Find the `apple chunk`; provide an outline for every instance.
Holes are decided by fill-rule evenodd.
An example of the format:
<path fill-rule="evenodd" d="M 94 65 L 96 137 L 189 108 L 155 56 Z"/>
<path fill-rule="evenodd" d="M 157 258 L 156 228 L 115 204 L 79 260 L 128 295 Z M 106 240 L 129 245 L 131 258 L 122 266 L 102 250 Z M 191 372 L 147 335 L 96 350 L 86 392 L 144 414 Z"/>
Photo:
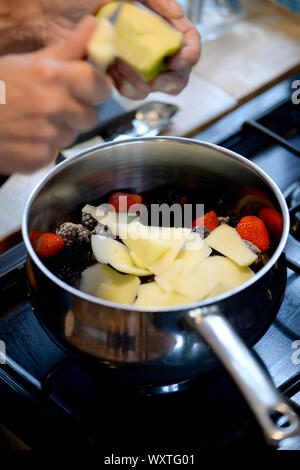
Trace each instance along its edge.
<path fill-rule="evenodd" d="M 138 267 L 134 264 L 133 260 L 127 247 L 118 241 L 104 236 L 98 235 L 92 235 L 91 240 L 91 244 L 94 256 L 98 262 L 111 265 L 113 267 L 117 270 L 122 272 L 139 276 L 148 276 L 152 274 L 146 269 L 142 269 Z"/>
<path fill-rule="evenodd" d="M 137 306 L 153 306 L 153 300 L 157 297 L 164 294 L 165 292 L 160 288 L 156 282 L 153 282 L 149 283 L 140 285 L 137 294 L 137 298 L 135 302 L 136 307 Z"/>
<path fill-rule="evenodd" d="M 225 256 L 231 259 L 235 262 L 240 266 L 249 266 L 257 259 L 257 255 L 250 250 L 240 236 L 236 230 L 228 225 L 222 224 L 210 233 L 208 237 L 205 240 L 208 246 L 209 246 Z"/>
<path fill-rule="evenodd" d="M 100 298 L 107 300 L 124 304 L 132 304 L 135 300 L 140 283 L 140 279 L 136 276 L 120 274 L 108 266 L 99 263 L 92 266 L 83 271 L 81 278 L 80 290 Z"/>
<path fill-rule="evenodd" d="M 189 241 L 186 241 L 182 249 L 179 253 L 176 259 L 183 261 L 186 267 L 192 270 L 198 267 L 199 264 L 206 258 L 210 256 L 212 250 L 200 236 L 196 232 L 193 239 Z"/>
<path fill-rule="evenodd" d="M 156 307 L 172 306 L 181 305 L 185 304 L 192 303 L 194 300 L 187 296 L 177 292 L 173 291 L 169 292 L 171 293 L 166 293 L 157 297 L 154 298 L 152 303 L 151 306 Z"/>
<path fill-rule="evenodd" d="M 191 232 L 188 228 L 162 228 L 145 226 L 139 222 L 134 221 L 127 225 L 120 225 L 119 230 L 120 237 L 142 264 L 155 274 L 157 274 L 169 268 L 172 264 Z"/>
<path fill-rule="evenodd" d="M 217 283 L 217 281 L 208 279 L 200 274 L 189 270 L 181 260 L 177 260 L 172 265 L 170 269 L 156 276 L 155 279 L 159 286 L 168 293 L 172 291 L 178 292 L 194 300 L 200 300 L 207 296 Z"/>
<path fill-rule="evenodd" d="M 209 280 L 216 282 L 217 286 L 210 294 L 209 296 L 218 295 L 234 288 L 244 283 L 254 276 L 254 272 L 248 267 L 243 267 L 239 266 L 233 261 L 223 256 L 212 256 L 202 262 L 197 269 L 197 273 Z"/>

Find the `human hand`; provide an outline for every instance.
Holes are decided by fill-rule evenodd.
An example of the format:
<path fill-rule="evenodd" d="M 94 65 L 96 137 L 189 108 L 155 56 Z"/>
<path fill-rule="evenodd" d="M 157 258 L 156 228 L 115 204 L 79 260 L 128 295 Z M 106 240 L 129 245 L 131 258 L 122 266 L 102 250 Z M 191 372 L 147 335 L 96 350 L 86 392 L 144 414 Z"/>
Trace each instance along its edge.
<path fill-rule="evenodd" d="M 93 127 L 97 122 L 98 114 L 93 104 L 106 100 L 111 93 L 111 81 L 105 74 L 82 59 L 86 54 L 86 45 L 97 24 L 95 18 L 89 17 L 80 22 L 72 35 L 66 40 L 38 52 L 19 55 L 10 55 L 0 58 L 0 77 L 6 84 L 6 105 L 0 105 L 0 173 L 9 174 L 16 171 L 23 172 L 30 172 L 45 165 L 55 157 L 56 149 L 71 145 L 79 131 L 84 131 Z"/>
<path fill-rule="evenodd" d="M 172 0 L 140 0 L 146 6 L 158 13 L 171 23 L 177 29 L 182 32 L 184 39 L 184 46 L 178 53 L 169 59 L 167 63 L 169 71 L 162 73 L 149 84 L 144 81 L 126 64 L 119 60 L 108 70 L 114 81 L 115 85 L 121 94 L 131 99 L 145 99 L 149 93 L 156 91 L 161 91 L 170 94 L 176 95 L 185 87 L 188 81 L 192 67 L 196 64 L 200 56 L 200 37 L 198 32 L 189 20 L 185 17 L 182 9 L 176 1 Z"/>

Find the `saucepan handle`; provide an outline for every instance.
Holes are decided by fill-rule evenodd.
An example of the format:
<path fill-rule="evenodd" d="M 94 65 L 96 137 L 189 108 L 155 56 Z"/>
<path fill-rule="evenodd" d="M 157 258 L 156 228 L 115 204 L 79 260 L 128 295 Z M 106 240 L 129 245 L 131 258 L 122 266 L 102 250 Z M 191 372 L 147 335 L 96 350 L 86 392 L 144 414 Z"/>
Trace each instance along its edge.
<path fill-rule="evenodd" d="M 217 306 L 194 309 L 184 315 L 184 324 L 206 342 L 233 378 L 262 428 L 266 439 L 270 444 L 275 445 L 284 439 L 300 434 L 300 421 L 298 416 L 288 403 L 277 390 L 267 374 L 255 359 L 250 351 L 221 312 Z M 282 424 L 279 423 L 279 416 Z"/>

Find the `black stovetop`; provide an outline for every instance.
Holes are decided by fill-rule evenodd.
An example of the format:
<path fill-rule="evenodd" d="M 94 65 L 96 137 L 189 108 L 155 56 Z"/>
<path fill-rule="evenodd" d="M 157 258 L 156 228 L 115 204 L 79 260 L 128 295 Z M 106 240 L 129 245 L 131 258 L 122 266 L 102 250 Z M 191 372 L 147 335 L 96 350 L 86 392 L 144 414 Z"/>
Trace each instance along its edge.
<path fill-rule="evenodd" d="M 161 453 L 194 454 L 196 461 L 204 450 L 229 449 L 256 449 L 270 451 L 265 443 L 260 430 L 232 381 L 221 368 L 213 374 L 198 380 L 190 388 L 170 394 L 152 395 L 141 390 L 123 385 L 102 374 L 87 369 L 65 353 L 43 331 L 32 311 L 28 301 L 24 273 L 24 246 L 20 244 L 0 259 L 5 275 L 0 278 L 0 340 L 6 344 L 7 363 L 0 366 L 0 422 L 33 448 L 96 448 L 105 456 L 112 453 L 145 457 L 148 452 Z M 220 144 L 248 157 L 266 171 L 284 191 L 300 180 L 300 106 L 291 102 L 291 80 L 286 80 L 230 114 L 194 138 Z M 286 250 L 287 258 L 298 274 L 289 269 L 286 294 L 279 312 L 273 324 L 253 349 L 264 364 L 276 385 L 300 408 L 300 242 L 290 235 Z M 280 449 L 300 449 L 300 438 L 281 443 Z M 264 127 L 284 138 L 284 142 L 276 142 L 277 137 L 272 134 L 266 135 Z"/>

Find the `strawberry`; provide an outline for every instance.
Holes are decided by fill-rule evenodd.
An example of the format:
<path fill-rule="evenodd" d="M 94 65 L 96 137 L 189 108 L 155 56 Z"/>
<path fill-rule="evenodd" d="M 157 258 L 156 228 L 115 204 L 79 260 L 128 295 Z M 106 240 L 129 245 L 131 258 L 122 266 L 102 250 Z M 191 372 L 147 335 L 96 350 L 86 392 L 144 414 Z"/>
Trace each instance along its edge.
<path fill-rule="evenodd" d="M 192 222 L 192 227 L 203 226 L 203 225 L 212 232 L 219 224 L 218 219 L 216 212 L 212 210 Z"/>
<path fill-rule="evenodd" d="M 38 230 L 32 230 L 34 231 L 30 232 L 29 237 L 31 244 L 35 250 L 39 238 L 41 234 L 42 233 Z"/>
<path fill-rule="evenodd" d="M 135 204 L 142 204 L 143 202 L 142 196 L 136 194 L 121 192 L 115 192 L 109 199 L 109 204 L 110 204 L 115 208 L 116 212 L 127 212 L 129 211 L 131 206 Z M 122 197 L 122 199 L 119 198 Z M 127 197 L 127 199 L 124 198 Z"/>
<path fill-rule="evenodd" d="M 259 218 L 264 222 L 268 229 L 271 235 L 278 240 L 280 240 L 282 234 L 283 226 L 283 220 L 282 216 L 277 210 L 270 208 L 267 207 L 259 211 Z"/>
<path fill-rule="evenodd" d="M 237 231 L 242 238 L 251 242 L 259 248 L 262 252 L 266 252 L 270 246 L 269 234 L 267 229 L 263 221 L 259 218 L 255 216 L 251 215 L 250 216 L 246 216 L 241 219 L 236 228 Z"/>
<path fill-rule="evenodd" d="M 51 257 L 55 255 L 64 247 L 65 243 L 65 242 L 62 236 L 52 233 L 43 233 L 39 238 L 37 243 L 36 250 L 37 254 L 42 258 L 47 258 Z"/>
<path fill-rule="evenodd" d="M 180 197 L 179 202 L 182 208 L 183 207 L 185 206 L 183 205 L 186 205 L 188 201 L 188 197 L 184 196 L 182 197 Z"/>

